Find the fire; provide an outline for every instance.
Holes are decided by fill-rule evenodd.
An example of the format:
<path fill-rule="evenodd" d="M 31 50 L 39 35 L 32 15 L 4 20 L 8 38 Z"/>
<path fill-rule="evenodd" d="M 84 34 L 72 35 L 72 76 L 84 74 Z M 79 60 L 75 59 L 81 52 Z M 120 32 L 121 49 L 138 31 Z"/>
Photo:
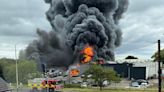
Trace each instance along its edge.
<path fill-rule="evenodd" d="M 83 59 L 82 61 L 81 59 L 81 63 L 89 63 L 92 59 L 94 55 L 94 52 L 92 51 L 94 51 L 92 46 L 87 45 L 82 52 L 84 58 Z"/>
<path fill-rule="evenodd" d="M 89 56 L 93 56 L 94 55 L 93 50 L 94 49 L 90 46 L 88 46 L 84 48 L 84 54 L 88 55 Z"/>
<path fill-rule="evenodd" d="M 73 77 L 75 77 L 79 75 L 80 73 L 81 72 L 77 69 L 72 69 L 70 72 L 70 76 Z"/>

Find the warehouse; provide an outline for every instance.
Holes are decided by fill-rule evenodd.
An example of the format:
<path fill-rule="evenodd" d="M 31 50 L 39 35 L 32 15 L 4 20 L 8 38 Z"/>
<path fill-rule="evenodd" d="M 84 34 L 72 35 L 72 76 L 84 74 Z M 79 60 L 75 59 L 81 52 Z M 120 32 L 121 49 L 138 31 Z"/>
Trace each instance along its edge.
<path fill-rule="evenodd" d="M 145 79 L 156 78 L 158 74 L 158 68 L 157 64 L 158 66 L 157 62 L 153 62 L 152 60 L 143 60 L 136 59 L 132 60 L 121 60 L 114 62 L 109 62 L 103 65 L 104 66 L 108 67 L 112 67 L 121 77 L 129 79 Z"/>

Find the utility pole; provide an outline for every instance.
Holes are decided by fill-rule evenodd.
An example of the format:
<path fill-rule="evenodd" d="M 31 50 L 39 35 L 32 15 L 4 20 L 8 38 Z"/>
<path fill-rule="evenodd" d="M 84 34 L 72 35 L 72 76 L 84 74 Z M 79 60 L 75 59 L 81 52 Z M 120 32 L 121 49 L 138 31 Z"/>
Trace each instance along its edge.
<path fill-rule="evenodd" d="M 15 55 L 16 67 L 16 86 L 17 92 L 18 92 L 18 65 L 17 54 L 16 43 L 15 46 Z"/>
<path fill-rule="evenodd" d="M 160 40 L 158 40 L 158 92 L 161 92 L 161 63 L 160 65 L 161 61 L 160 50 Z"/>

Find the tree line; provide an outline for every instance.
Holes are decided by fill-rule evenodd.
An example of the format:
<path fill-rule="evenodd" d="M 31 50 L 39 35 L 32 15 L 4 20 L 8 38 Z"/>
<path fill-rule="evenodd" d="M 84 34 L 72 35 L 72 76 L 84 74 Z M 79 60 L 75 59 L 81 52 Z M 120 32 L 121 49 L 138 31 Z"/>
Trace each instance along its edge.
<path fill-rule="evenodd" d="M 31 79 L 36 78 L 41 76 L 41 73 L 37 70 L 37 66 L 35 62 L 34 61 L 24 60 L 18 60 L 18 74 L 19 82 L 23 83 L 27 83 L 28 79 Z M 13 59 L 2 58 L 1 60 L 0 58 L 0 77 L 1 77 L 5 80 L 10 83 L 15 83 L 16 81 L 16 61 Z"/>

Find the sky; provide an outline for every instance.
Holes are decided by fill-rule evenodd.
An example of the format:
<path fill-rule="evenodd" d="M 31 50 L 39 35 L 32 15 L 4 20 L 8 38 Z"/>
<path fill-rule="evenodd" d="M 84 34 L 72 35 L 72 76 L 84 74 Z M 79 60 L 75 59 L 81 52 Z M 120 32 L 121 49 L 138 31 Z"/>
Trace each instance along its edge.
<path fill-rule="evenodd" d="M 121 27 L 123 35 L 123 39 L 122 44 L 120 47 L 116 48 L 115 55 L 116 59 L 124 59 L 126 56 L 131 55 L 135 56 L 142 59 L 150 59 L 153 54 L 153 53 L 157 51 L 157 40 L 160 39 L 161 41 L 161 48 L 164 48 L 164 0 L 129 0 L 129 6 L 127 11 L 123 16 L 123 17 L 120 21 L 119 26 Z M 49 8 L 48 4 L 44 3 L 44 0 L 0 0 L 0 58 L 6 57 L 9 58 L 15 58 L 15 45 L 16 47 L 17 55 L 20 50 L 25 49 L 27 45 L 35 39 L 37 39 L 36 30 L 38 28 L 42 29 L 46 31 L 50 31 L 51 27 L 49 23 L 46 18 L 45 13 Z"/>

